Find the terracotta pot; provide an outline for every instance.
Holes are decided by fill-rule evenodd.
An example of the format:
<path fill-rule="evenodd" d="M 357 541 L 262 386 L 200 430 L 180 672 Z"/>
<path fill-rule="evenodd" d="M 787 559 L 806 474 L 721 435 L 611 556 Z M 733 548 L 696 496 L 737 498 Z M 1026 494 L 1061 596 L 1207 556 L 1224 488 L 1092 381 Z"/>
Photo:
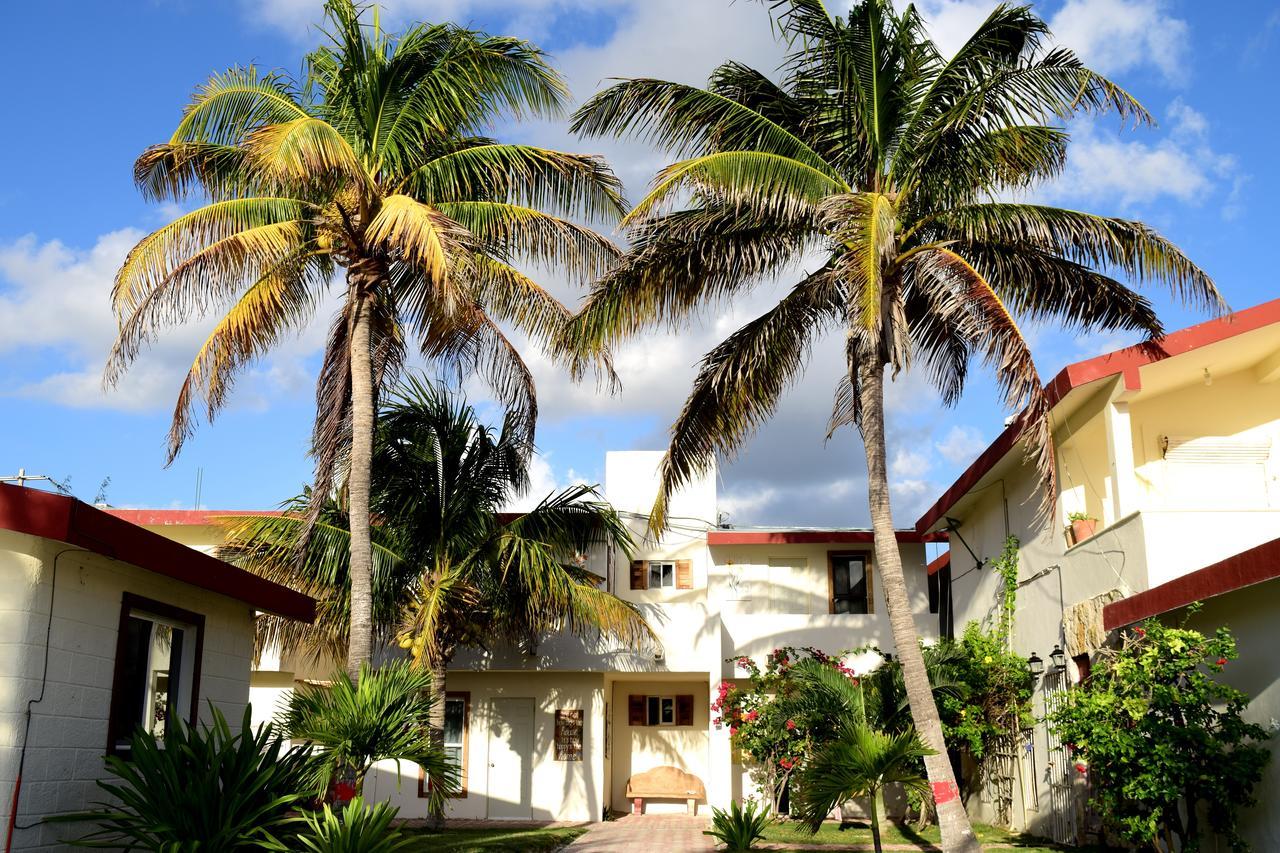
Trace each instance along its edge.
<path fill-rule="evenodd" d="M 1094 535 L 1096 530 L 1097 519 L 1084 519 L 1071 521 L 1071 528 L 1073 544 L 1078 543 Z"/>

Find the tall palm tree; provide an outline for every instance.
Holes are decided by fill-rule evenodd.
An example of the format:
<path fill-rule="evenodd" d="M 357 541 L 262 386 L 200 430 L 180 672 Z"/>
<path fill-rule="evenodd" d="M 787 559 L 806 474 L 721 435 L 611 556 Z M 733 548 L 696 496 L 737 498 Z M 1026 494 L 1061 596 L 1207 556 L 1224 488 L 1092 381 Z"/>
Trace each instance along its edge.
<path fill-rule="evenodd" d="M 159 200 L 208 202 L 146 237 L 131 251 L 118 274 L 111 299 L 121 327 L 104 376 L 113 385 L 162 328 L 220 312 L 220 318 L 198 352 L 180 391 L 169 436 L 170 462 L 191 433 L 198 405 L 212 418 L 225 402 L 236 372 L 311 319 L 339 270 L 346 275 L 318 379 L 313 451 L 317 467 L 312 518 L 337 482 L 351 516 L 351 629 L 345 663 L 354 677 L 372 652 L 370 470 L 377 389 L 395 375 L 411 345 L 426 357 L 484 377 L 531 437 L 537 413 L 532 376 L 499 323 L 545 341 L 565 323 L 567 309 L 515 266 L 521 262 L 559 266 L 583 282 L 599 274 L 617 254 L 613 244 L 579 222 L 614 219 L 624 208 L 617 181 L 600 158 L 499 142 L 483 135 L 500 119 L 559 115 L 568 90 L 539 49 L 527 42 L 444 25 L 416 25 L 393 37 L 351 0 L 329 0 L 325 3 L 327 44 L 307 55 L 302 82 L 247 66 L 215 75 L 197 91 L 170 140 L 145 150 L 134 169 L 142 193 Z"/>
<path fill-rule="evenodd" d="M 374 449 L 371 501 L 374 518 L 374 635 L 384 646 L 398 637 L 415 662 L 431 672 L 433 694 L 445 696 L 447 666 L 458 649 L 510 643 L 531 651 L 542 636 L 563 629 L 585 637 L 603 635 L 633 647 L 654 643 L 654 635 L 635 607 L 599 587 L 600 579 L 587 570 L 581 557 L 596 548 L 630 555 L 633 545 L 629 529 L 614 510 L 586 486 L 571 487 L 543 498 L 534 508 L 522 514 L 503 513 L 503 506 L 528 487 L 529 446 L 519 414 L 509 414 L 500 432 L 482 424 L 471 407 L 435 386 L 411 376 L 390 398 L 379 416 Z M 316 623 L 309 626 L 266 615 L 258 620 L 258 649 L 274 646 L 286 653 L 340 658 L 351 627 L 348 592 L 351 582 L 348 519 L 337 501 L 328 500 L 300 561 L 295 557 L 306 529 L 304 496 L 283 517 L 232 517 L 219 555 L 270 579 L 304 591 L 318 601 Z M 444 703 L 432 708 L 432 731 L 443 733 Z"/>
<path fill-rule="evenodd" d="M 774 308 L 734 333 L 704 357 L 691 393 L 673 428 L 651 526 L 663 527 L 669 493 L 722 454 L 731 454 L 773 413 L 781 392 L 802 374 L 815 340 L 832 331 L 844 335 L 846 376 L 837 390 L 830 430 L 852 423 L 860 429 L 865 450 L 874 553 L 915 727 L 933 753 L 926 759 L 947 850 L 978 850 L 952 774 L 914 627 L 892 522 L 884 435 L 884 371 L 921 367 L 949 405 L 959 398 L 972 356 L 980 356 L 995 373 L 1007 406 L 1019 413 L 1025 447 L 1043 474 L 1045 519 L 1056 495 L 1047 399 L 1017 318 L 1089 330 L 1135 330 L 1156 338 L 1163 331 L 1151 303 L 1112 276 L 1165 285 L 1183 300 L 1219 311 L 1225 307 L 1211 280 L 1176 247 L 1143 223 L 1005 199 L 1062 173 L 1069 135 L 1060 122 L 1078 111 L 1115 111 L 1140 123 L 1150 116 L 1119 86 L 1090 70 L 1066 47 L 1047 47 L 1048 27 L 1026 7 L 999 5 L 953 57 L 946 58 L 930 40 L 914 7 L 896 13 L 889 0 L 862 0 L 845 16 L 831 14 L 821 0 L 770 0 L 776 24 L 790 46 L 777 81 L 735 61 L 717 67 L 705 89 L 652 79 L 626 79 L 597 94 L 575 114 L 573 126 L 581 134 L 637 134 L 683 157 L 658 173 L 653 190 L 624 219 L 631 245 L 628 255 L 599 282 L 561 342 L 568 351 L 589 354 L 657 322 L 676 326 L 696 308 L 741 294 L 760 281 L 812 266 Z"/>

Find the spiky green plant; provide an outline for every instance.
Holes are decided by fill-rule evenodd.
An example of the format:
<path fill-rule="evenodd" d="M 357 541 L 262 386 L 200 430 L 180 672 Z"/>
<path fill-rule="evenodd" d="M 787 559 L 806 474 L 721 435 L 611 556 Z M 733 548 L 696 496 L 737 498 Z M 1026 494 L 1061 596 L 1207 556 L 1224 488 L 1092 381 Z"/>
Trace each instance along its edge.
<path fill-rule="evenodd" d="M 93 811 L 56 817 L 57 822 L 93 821 L 99 828 L 73 844 L 84 846 L 147 850 L 162 853 L 198 850 L 213 853 L 256 850 L 283 850 L 292 828 L 291 810 L 308 795 L 308 784 L 316 768 L 309 748 L 287 746 L 278 729 L 269 724 L 254 731 L 249 707 L 245 709 L 239 730 L 233 733 L 222 713 L 211 704 L 212 724 L 198 727 L 180 723 L 172 727 L 162 745 L 153 733 L 140 729 L 133 736 L 128 757 L 108 756 L 105 764 L 111 777 L 96 783 L 110 798 Z"/>
<path fill-rule="evenodd" d="M 431 360 L 486 379 L 504 404 L 524 414 L 520 422 L 531 439 L 537 410 L 532 375 L 502 326 L 545 341 L 563 326 L 569 311 L 517 267 L 522 262 L 558 266 L 578 281 L 596 277 L 617 254 L 613 244 L 580 222 L 611 221 L 624 209 L 617 181 L 600 158 L 496 141 L 487 135 L 497 121 L 558 116 L 569 93 L 538 47 L 520 39 L 488 35 L 451 24 L 417 24 L 394 36 L 381 29 L 377 14 L 349 0 L 326 0 L 325 44 L 307 55 L 301 80 L 242 66 L 214 76 L 198 89 L 170 140 L 146 149 L 134 166 L 137 185 L 152 200 L 208 202 L 144 238 L 129 254 L 118 274 L 111 300 L 121 328 L 105 372 L 112 385 L 154 338 L 171 325 L 221 314 L 196 356 L 178 396 L 169 438 L 170 462 L 191 432 L 198 407 L 211 419 L 226 401 L 236 374 L 290 333 L 305 327 L 332 289 L 341 296 L 319 372 L 313 445 L 316 509 L 337 483 L 351 514 L 351 624 L 346 664 L 353 675 L 372 653 L 371 541 L 368 500 L 377 389 L 395 375 L 411 346 Z"/>
<path fill-rule="evenodd" d="M 304 684 L 296 687 L 278 716 L 277 725 L 293 739 L 305 741 L 315 749 L 316 762 L 310 785 L 317 796 L 325 794 L 335 780 L 351 780 L 357 795 L 361 794 L 366 776 L 376 762 L 384 760 L 410 761 L 422 768 L 435 807 L 458 788 L 457 770 L 429 733 L 433 707 L 441 701 L 431 689 L 431 674 L 411 667 L 403 660 L 374 669 L 365 663 L 356 682 L 344 671 L 337 672 L 328 685 Z"/>
<path fill-rule="evenodd" d="M 977 851 L 978 845 L 958 795 L 913 622 L 892 520 L 885 449 L 884 388 L 886 370 L 922 369 L 949 405 L 959 398 L 973 357 L 989 365 L 1044 481 L 1046 517 L 1056 494 L 1047 398 L 1018 320 L 1045 322 L 1090 333 L 1119 330 L 1159 337 L 1163 329 L 1150 302 L 1113 276 L 1159 285 L 1194 306 L 1225 309 L 1214 282 L 1175 246 L 1144 223 L 1010 200 L 1063 172 L 1069 135 L 1062 122 L 1080 111 L 1114 111 L 1142 122 L 1146 110 L 1119 86 L 1085 67 L 1068 47 L 1050 44 L 1046 24 L 1026 6 L 999 5 L 950 58 L 932 42 L 914 5 L 897 11 L 890 0 L 860 0 L 845 14 L 832 13 L 822 0 L 766 0 L 790 51 L 775 78 L 733 61 L 717 67 L 704 88 L 651 79 L 624 80 L 596 95 L 575 114 L 573 126 L 581 134 L 638 135 L 670 151 L 676 157 L 623 222 L 632 248 L 596 285 L 562 342 L 574 354 L 592 353 L 658 323 L 677 327 L 697 308 L 737 298 L 760 282 L 808 269 L 774 308 L 734 333 L 705 356 L 690 395 L 673 428 L 651 526 L 662 529 L 671 492 L 724 455 L 732 455 L 773 413 L 782 394 L 804 371 L 816 340 L 830 332 L 843 338 L 842 372 L 829 429 L 857 425 L 865 450 L 875 560 L 915 726 L 935 754 L 925 760 L 937 796 L 945 850 Z"/>
<path fill-rule="evenodd" d="M 322 812 L 303 815 L 307 828 L 295 839 L 299 849 L 316 853 L 392 853 L 414 846 L 415 841 L 393 827 L 392 823 L 399 809 L 385 802 L 370 804 L 357 796 L 336 812 L 326 803 Z"/>
<path fill-rule="evenodd" d="M 714 807 L 710 830 L 703 830 L 703 834 L 714 838 L 724 845 L 725 853 L 743 853 L 757 849 L 756 842 L 762 840 L 769 822 L 769 808 L 751 799 L 744 807 L 736 800 L 732 800 L 728 811 Z"/>

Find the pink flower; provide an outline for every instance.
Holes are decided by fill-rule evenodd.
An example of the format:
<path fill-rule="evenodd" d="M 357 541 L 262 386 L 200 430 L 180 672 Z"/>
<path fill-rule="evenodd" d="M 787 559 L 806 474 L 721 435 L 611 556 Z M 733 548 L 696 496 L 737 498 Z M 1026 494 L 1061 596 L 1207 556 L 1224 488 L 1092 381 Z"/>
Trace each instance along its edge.
<path fill-rule="evenodd" d="M 794 720 L 788 719 L 786 722 L 786 728 L 791 731 L 794 731 L 797 727 Z"/>
<path fill-rule="evenodd" d="M 1145 629 L 1139 627 L 1134 629 L 1135 634 L 1140 637 L 1145 637 L 1146 633 Z"/>
<path fill-rule="evenodd" d="M 1222 667 L 1227 664 L 1227 659 L 1221 656 L 1216 662 L 1217 666 Z"/>
<path fill-rule="evenodd" d="M 730 735 L 732 736 L 737 734 L 738 729 L 738 725 L 731 725 L 729 728 Z"/>
<path fill-rule="evenodd" d="M 755 721 L 759 716 L 758 711 L 752 710 L 744 716 L 745 721 L 750 722 Z"/>

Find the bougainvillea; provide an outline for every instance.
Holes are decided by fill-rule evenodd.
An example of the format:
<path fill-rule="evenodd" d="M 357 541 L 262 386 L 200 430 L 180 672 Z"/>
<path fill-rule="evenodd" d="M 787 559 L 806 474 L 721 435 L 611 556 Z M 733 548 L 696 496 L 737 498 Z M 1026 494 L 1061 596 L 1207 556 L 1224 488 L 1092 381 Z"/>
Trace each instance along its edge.
<path fill-rule="evenodd" d="M 792 674 L 794 665 L 801 660 L 811 658 L 838 671 L 856 683 L 859 676 L 843 662 L 844 655 L 830 655 L 817 649 L 783 647 L 770 652 L 763 667 L 747 656 L 730 660 L 747 676 L 739 681 L 722 681 L 712 703 L 713 723 L 718 727 L 727 726 L 735 749 L 748 759 L 753 779 L 770 799 L 773 813 L 778 815 L 788 782 L 802 764 L 811 747 L 830 736 L 830 722 L 818 715 L 805 703 L 799 701 L 799 684 Z"/>
<path fill-rule="evenodd" d="M 1267 732 L 1241 718 L 1249 700 L 1243 693 L 1214 679 L 1237 655 L 1235 640 L 1225 627 L 1211 636 L 1152 620 L 1128 633 L 1120 649 L 1104 655 L 1082 687 L 1072 692 L 1071 701 L 1050 718 L 1051 725 L 1089 775 L 1091 802 L 1113 829 L 1133 844 L 1171 846 L 1175 834 L 1183 851 L 1199 850 L 1201 806 L 1212 828 L 1237 851 L 1249 849 L 1237 833 L 1237 810 L 1254 802 L 1253 792 L 1270 754 L 1261 744 Z"/>

